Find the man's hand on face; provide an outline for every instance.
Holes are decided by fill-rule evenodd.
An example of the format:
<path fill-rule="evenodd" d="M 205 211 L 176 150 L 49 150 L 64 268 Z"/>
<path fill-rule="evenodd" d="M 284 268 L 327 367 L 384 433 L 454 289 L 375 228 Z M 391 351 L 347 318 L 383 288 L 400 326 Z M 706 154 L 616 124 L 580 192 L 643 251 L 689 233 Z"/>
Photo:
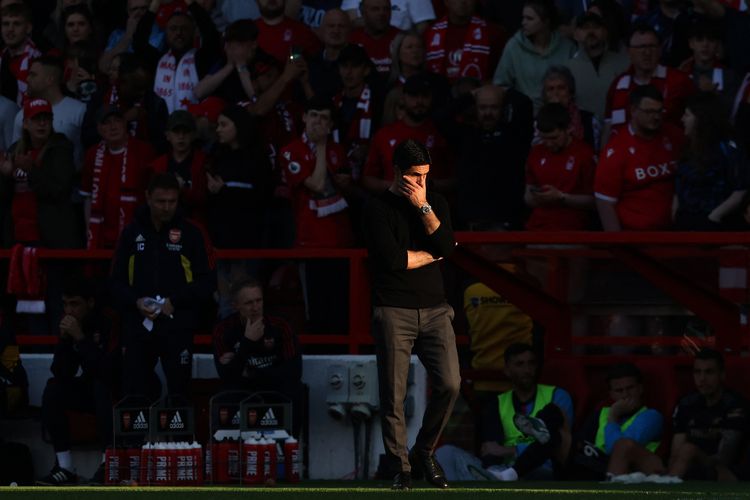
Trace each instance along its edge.
<path fill-rule="evenodd" d="M 312 142 L 318 147 L 324 146 L 327 142 L 328 135 L 330 131 L 330 126 L 320 123 L 312 125 L 310 132 L 308 136 L 311 142 Z"/>
<path fill-rule="evenodd" d="M 61 320 L 59 326 L 61 334 L 63 337 L 67 336 L 76 342 L 80 342 L 84 337 L 82 330 L 78 321 L 76 318 L 70 315 L 65 315 Z"/>
<path fill-rule="evenodd" d="M 637 400 L 634 398 L 624 398 L 614 402 L 610 408 L 609 421 L 613 422 L 617 422 L 623 417 L 634 413 L 637 409 Z"/>
<path fill-rule="evenodd" d="M 247 321 L 244 335 L 248 340 L 255 341 L 259 340 L 263 336 L 264 332 L 264 326 L 263 319 L 262 317 L 253 322 Z"/>
<path fill-rule="evenodd" d="M 251 47 L 246 46 L 246 45 L 234 42 L 231 42 L 226 44 L 224 49 L 228 64 L 230 64 L 236 67 L 239 66 L 246 65 L 251 58 L 252 54 Z"/>
<path fill-rule="evenodd" d="M 419 208 L 427 203 L 426 190 L 426 183 L 419 185 L 414 179 L 409 176 L 402 176 L 398 186 L 400 193 L 409 200 L 414 207 Z"/>

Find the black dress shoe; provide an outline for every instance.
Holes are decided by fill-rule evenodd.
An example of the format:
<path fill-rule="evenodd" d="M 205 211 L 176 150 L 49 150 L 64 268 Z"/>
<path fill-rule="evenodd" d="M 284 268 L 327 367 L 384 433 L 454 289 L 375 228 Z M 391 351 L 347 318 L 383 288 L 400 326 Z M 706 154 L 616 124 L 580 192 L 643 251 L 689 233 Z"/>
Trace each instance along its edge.
<path fill-rule="evenodd" d="M 412 474 L 415 479 L 424 479 L 433 485 L 439 488 L 444 489 L 449 486 L 442 468 L 433 455 L 425 456 L 412 452 L 409 456 L 410 463 L 412 468 Z"/>
<path fill-rule="evenodd" d="M 391 489 L 396 490 L 410 490 L 412 486 L 412 477 L 410 472 L 401 471 L 394 478 L 394 480 Z"/>

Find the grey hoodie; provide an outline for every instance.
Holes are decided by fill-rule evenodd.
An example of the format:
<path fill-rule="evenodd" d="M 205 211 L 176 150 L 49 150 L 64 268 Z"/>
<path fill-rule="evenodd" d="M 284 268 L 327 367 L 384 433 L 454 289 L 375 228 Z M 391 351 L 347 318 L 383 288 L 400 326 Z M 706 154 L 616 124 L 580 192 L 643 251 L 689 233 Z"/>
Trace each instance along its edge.
<path fill-rule="evenodd" d="M 512 87 L 529 97 L 534 103 L 535 113 L 541 105 L 542 83 L 542 77 L 549 66 L 564 64 L 573 54 L 576 48 L 573 42 L 556 31 L 552 33 L 550 43 L 544 54 L 539 54 L 529 39 L 519 29 L 506 45 L 500 61 L 496 69 L 493 79 L 494 84 L 507 87 Z"/>

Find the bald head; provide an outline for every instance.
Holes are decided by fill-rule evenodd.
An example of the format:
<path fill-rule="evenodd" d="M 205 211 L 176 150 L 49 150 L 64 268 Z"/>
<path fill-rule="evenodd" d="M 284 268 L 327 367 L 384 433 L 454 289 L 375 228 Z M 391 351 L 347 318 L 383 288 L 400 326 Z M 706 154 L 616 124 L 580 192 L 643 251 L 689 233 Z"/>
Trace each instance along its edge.
<path fill-rule="evenodd" d="M 349 16 L 343 10 L 335 8 L 326 12 L 321 22 L 320 31 L 321 38 L 326 48 L 341 49 L 347 42 L 351 26 Z"/>
<path fill-rule="evenodd" d="M 493 85 L 484 85 L 476 90 L 474 94 L 477 110 L 477 117 L 480 125 L 483 130 L 491 130 L 495 128 L 500 121 L 502 113 L 502 107 L 505 91 L 500 87 Z"/>

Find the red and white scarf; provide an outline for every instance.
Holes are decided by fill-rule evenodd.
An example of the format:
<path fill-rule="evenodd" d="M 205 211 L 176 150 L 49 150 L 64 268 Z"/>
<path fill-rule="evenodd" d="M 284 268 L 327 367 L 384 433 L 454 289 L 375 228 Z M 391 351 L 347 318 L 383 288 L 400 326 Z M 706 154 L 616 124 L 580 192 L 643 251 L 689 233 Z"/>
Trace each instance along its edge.
<path fill-rule="evenodd" d="M 715 85 L 715 90 L 720 91 L 724 91 L 724 70 L 721 64 L 715 63 L 711 71 L 711 82 Z M 697 86 L 701 83 L 696 79 L 695 66 L 695 59 L 691 57 L 681 64 L 678 69 L 688 74 Z"/>
<path fill-rule="evenodd" d="M 364 159 L 358 161 L 356 152 L 357 148 L 363 146 L 367 146 L 371 140 L 373 133 L 372 118 L 373 114 L 372 103 L 372 93 L 370 87 L 365 85 L 361 93 L 355 109 L 355 112 L 349 127 L 348 131 L 341 131 L 337 129 L 333 131 L 333 138 L 336 143 L 342 144 L 346 151 L 352 170 L 352 174 L 355 179 L 359 179 L 361 175 Z M 334 102 L 337 108 L 341 109 L 344 98 L 343 93 L 339 93 L 334 98 Z"/>
<path fill-rule="evenodd" d="M 489 77 L 486 73 L 491 70 L 488 68 L 490 52 L 489 39 L 489 32 L 487 24 L 484 20 L 478 17 L 472 17 L 469 27 L 466 32 L 457 78 L 464 77 L 472 77 L 483 80 Z M 427 70 L 439 74 L 446 74 L 446 61 L 449 55 L 445 46 L 448 27 L 448 21 L 446 17 L 434 24 L 428 33 L 426 60 Z"/>
<path fill-rule="evenodd" d="M 190 49 L 178 62 L 170 49 L 159 61 L 154 84 L 154 91 L 157 95 L 165 100 L 170 114 L 175 110 L 186 109 L 189 104 L 198 102 L 193 90 L 199 81 L 195 60 L 196 49 Z"/>
<path fill-rule="evenodd" d="M 16 101 L 17 105 L 22 107 L 24 97 L 28 87 L 26 82 L 30 65 L 33 60 L 42 54 L 36 47 L 30 38 L 24 44 L 23 50 L 19 57 L 18 63 L 11 63 L 11 72 L 16 77 L 18 90 Z M 8 61 L 13 61 L 14 57 L 10 53 L 10 49 L 6 48 L 0 54 L 0 64 L 2 64 L 4 58 Z"/>
<path fill-rule="evenodd" d="M 315 212 L 318 218 L 324 217 L 347 210 L 348 205 L 345 199 L 341 196 L 332 179 L 330 171 L 326 168 L 326 177 L 323 192 L 319 194 L 311 192 L 311 196 L 309 200 L 308 207 L 311 211 Z M 302 140 L 308 147 L 315 157 L 317 154 L 317 149 L 314 143 L 309 140 L 306 134 L 303 134 Z M 337 161 L 342 161 L 345 159 L 336 159 L 332 158 L 333 153 L 330 148 L 326 148 L 326 152 L 327 156 L 326 161 L 328 165 Z"/>
<path fill-rule="evenodd" d="M 102 141 L 98 146 L 95 156 L 92 184 L 91 203 L 91 212 L 89 221 L 88 242 L 88 249 L 98 248 L 104 223 L 112 225 L 113 221 L 104 221 L 105 203 L 119 203 L 118 233 L 122 232 L 127 221 L 131 220 L 137 204 L 137 198 L 135 191 L 137 181 L 128 169 L 128 146 L 126 145 L 123 152 L 119 178 L 120 192 L 119 200 L 102 200 L 106 195 L 106 186 L 102 186 L 102 174 L 107 147 L 106 143 Z"/>
<path fill-rule="evenodd" d="M 368 142 L 372 136 L 372 93 L 368 85 L 365 85 L 359 97 L 354 116 L 350 125 L 349 130 L 342 134 L 338 129 L 334 131 L 333 136 L 335 142 L 339 143 L 348 144 L 360 142 Z M 343 93 L 339 93 L 334 98 L 334 103 L 339 110 L 342 107 L 344 99 Z"/>

